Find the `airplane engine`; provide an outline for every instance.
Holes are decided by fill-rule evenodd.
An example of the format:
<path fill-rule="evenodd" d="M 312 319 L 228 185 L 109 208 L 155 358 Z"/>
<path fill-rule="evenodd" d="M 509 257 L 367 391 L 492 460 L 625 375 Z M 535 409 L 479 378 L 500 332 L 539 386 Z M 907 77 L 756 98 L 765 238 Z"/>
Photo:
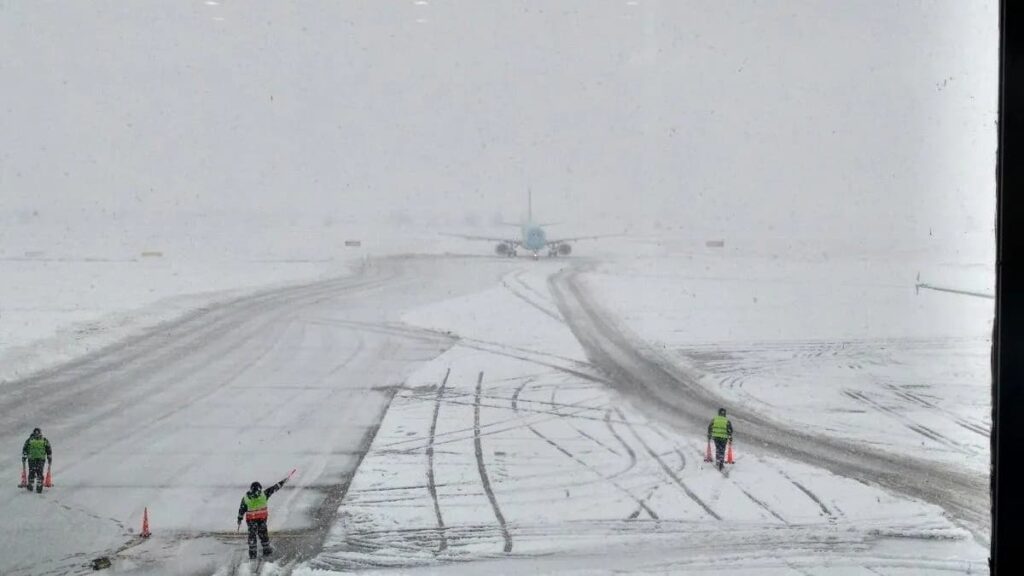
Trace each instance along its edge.
<path fill-rule="evenodd" d="M 510 254 L 510 246 L 506 243 L 498 243 L 495 248 L 495 253 L 502 256 Z"/>
<path fill-rule="evenodd" d="M 567 244 L 560 244 L 557 249 L 558 254 L 562 256 L 566 256 L 571 254 L 572 250 L 571 245 Z"/>

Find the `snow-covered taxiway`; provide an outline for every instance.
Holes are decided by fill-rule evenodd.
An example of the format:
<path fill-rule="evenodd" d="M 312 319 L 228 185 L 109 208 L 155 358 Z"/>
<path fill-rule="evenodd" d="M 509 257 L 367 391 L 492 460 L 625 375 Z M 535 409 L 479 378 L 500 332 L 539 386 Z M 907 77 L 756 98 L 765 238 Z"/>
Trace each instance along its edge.
<path fill-rule="evenodd" d="M 617 316 L 619 304 L 589 282 L 593 263 L 582 260 L 530 262 L 460 257 L 408 257 L 379 260 L 343 279 L 266 292 L 194 313 L 130 342 L 26 380 L 11 383 L 0 401 L 3 444 L 17 447 L 33 424 L 43 426 L 56 448 L 55 489 L 40 496 L 23 492 L 5 500 L 0 540 L 0 572 L 7 574 L 85 573 L 88 559 L 110 554 L 117 573 L 214 574 L 247 573 L 243 541 L 232 526 L 239 498 L 250 480 L 274 481 L 296 466 L 300 475 L 271 501 L 271 532 L 281 554 L 262 573 L 321 574 L 354 570 L 459 573 L 708 573 L 726 568 L 740 574 L 861 574 L 980 573 L 986 570 L 987 473 L 940 458 L 907 457 L 897 445 L 877 446 L 870 428 L 810 434 L 804 424 L 732 399 L 709 383 L 716 366 L 657 354 Z M 721 474 L 702 463 L 705 421 L 724 395 L 736 409 L 738 462 Z M 966 403 L 958 410 L 934 403 L 934 419 L 984 421 L 984 403 Z M 868 365 L 865 373 L 914 375 L 915 365 Z M 144 542 L 133 535 L 147 506 L 155 534 Z M 17 470 L 16 450 L 6 450 L 0 460 L 1 469 Z M 985 395 L 987 383 L 970 381 L 963 385 Z M 987 448 L 979 442 L 957 448 L 974 454 Z M 822 357 L 801 366 L 824 371 Z M 927 381 L 913 395 L 930 399 Z M 849 380 L 843 388 L 871 397 Z"/>

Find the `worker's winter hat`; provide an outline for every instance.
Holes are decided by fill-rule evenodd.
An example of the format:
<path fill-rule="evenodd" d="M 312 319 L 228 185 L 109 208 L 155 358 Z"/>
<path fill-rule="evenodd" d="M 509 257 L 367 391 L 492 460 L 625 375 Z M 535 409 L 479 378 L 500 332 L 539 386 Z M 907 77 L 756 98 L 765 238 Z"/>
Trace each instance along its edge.
<path fill-rule="evenodd" d="M 724 408 L 719 408 L 718 413 L 719 415 L 724 416 L 726 415 L 726 409 Z"/>
<path fill-rule="evenodd" d="M 37 427 L 33 429 L 32 434 L 35 435 L 41 435 L 41 429 Z"/>
<path fill-rule="evenodd" d="M 258 482 L 253 482 L 250 487 L 250 491 L 254 493 L 262 491 L 262 485 Z"/>

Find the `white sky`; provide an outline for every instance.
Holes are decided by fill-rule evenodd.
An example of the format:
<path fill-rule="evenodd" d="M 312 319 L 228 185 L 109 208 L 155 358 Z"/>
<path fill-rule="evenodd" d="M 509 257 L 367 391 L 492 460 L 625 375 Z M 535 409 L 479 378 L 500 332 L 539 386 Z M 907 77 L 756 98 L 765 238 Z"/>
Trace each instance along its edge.
<path fill-rule="evenodd" d="M 918 239 L 931 229 L 951 235 L 994 228 L 998 21 L 996 1 L 762 2 L 621 1 L 505 2 L 458 1 L 282 2 L 121 2 L 0 2 L 0 199 L 4 216 L 34 208 L 45 214 L 118 212 L 171 220 L 199 212 L 244 222 L 258 213 L 385 220 L 404 209 L 422 221 L 520 216 L 529 185 L 541 216 L 577 228 L 627 219 L 640 229 L 658 222 L 709 233 L 836 238 L 885 237 L 897 242 Z"/>

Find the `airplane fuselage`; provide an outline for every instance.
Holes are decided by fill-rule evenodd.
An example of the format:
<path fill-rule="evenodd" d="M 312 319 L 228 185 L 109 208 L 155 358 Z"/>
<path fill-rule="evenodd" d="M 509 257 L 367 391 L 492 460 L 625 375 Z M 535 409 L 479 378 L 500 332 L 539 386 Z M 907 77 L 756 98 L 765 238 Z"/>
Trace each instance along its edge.
<path fill-rule="evenodd" d="M 536 253 L 547 247 L 546 233 L 542 227 L 529 223 L 523 226 L 521 231 L 522 235 L 522 247 L 532 252 Z"/>

